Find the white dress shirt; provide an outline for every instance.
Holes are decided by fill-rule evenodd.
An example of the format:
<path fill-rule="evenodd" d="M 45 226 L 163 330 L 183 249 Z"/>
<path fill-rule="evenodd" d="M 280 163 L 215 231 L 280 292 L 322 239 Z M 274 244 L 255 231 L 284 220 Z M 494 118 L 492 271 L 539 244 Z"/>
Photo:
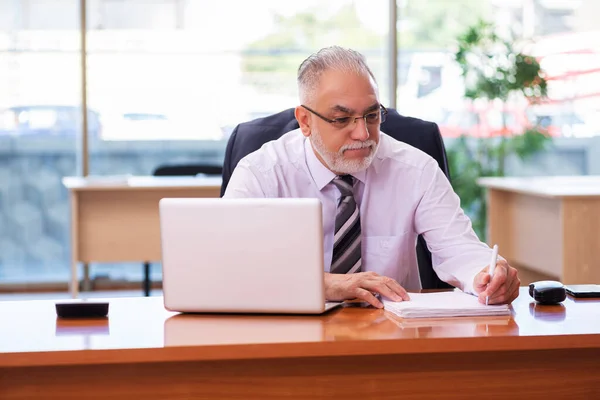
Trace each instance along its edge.
<path fill-rule="evenodd" d="M 434 268 L 440 279 L 473 294 L 473 279 L 489 262 L 492 250 L 479 240 L 472 229 L 471 222 L 461 209 L 459 199 L 435 160 L 421 150 L 400 142 L 382 132 L 378 149 L 370 168 L 352 175 L 358 180 L 354 186 L 354 195 L 360 210 L 362 242 L 362 271 L 371 271 L 396 279 L 406 290 L 417 290 L 421 288 L 415 248 L 418 234 L 423 234 L 431 253 Z M 325 272 L 329 271 L 331 263 L 337 200 L 342 195 L 332 182 L 335 175 L 318 160 L 308 139 L 297 129 L 266 144 L 240 161 L 231 176 L 224 197 L 308 197 L 321 199 L 323 210 Z"/>

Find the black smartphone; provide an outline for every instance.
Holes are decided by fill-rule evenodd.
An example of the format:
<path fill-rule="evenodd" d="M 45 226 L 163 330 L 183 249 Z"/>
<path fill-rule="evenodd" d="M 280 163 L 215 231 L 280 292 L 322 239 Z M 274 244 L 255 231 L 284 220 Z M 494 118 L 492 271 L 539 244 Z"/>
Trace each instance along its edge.
<path fill-rule="evenodd" d="M 600 298 L 600 285 L 596 284 L 578 284 L 574 285 L 565 285 L 566 292 L 571 296 L 577 298 Z"/>

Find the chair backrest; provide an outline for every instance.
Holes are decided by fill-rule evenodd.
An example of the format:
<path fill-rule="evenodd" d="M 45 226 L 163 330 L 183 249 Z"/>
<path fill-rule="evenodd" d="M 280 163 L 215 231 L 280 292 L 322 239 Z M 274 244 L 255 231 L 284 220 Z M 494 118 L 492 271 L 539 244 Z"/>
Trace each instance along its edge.
<path fill-rule="evenodd" d="M 221 189 L 221 196 L 223 196 L 232 173 L 239 161 L 247 155 L 257 150 L 266 142 L 277 139 L 286 133 L 299 127 L 294 115 L 294 108 L 270 116 L 239 124 L 233 131 L 227 143 L 223 168 L 223 181 Z M 450 179 L 450 175 L 443 140 L 436 124 L 415 118 L 402 116 L 394 109 L 388 109 L 388 117 L 381 127 L 382 131 L 400 141 L 404 142 L 425 152 L 434 158 L 445 175 Z M 416 248 L 421 284 L 424 289 L 452 288 L 452 286 L 440 280 L 432 267 L 431 254 L 423 237 L 419 235 Z"/>
<path fill-rule="evenodd" d="M 223 167 L 219 165 L 195 164 L 180 164 L 176 165 L 174 164 L 172 165 L 162 165 L 156 168 L 153 173 L 154 176 L 194 176 L 198 174 L 215 175 L 223 175 Z"/>

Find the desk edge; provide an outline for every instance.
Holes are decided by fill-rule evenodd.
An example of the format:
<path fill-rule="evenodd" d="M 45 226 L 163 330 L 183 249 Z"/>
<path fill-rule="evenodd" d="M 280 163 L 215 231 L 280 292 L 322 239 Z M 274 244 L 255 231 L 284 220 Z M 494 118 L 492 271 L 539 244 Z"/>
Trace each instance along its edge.
<path fill-rule="evenodd" d="M 478 337 L 454 338 L 428 338 L 388 340 L 361 340 L 333 342 L 285 343 L 222 345 L 178 346 L 157 348 L 78 350 L 0 353 L 0 368 L 20 367 L 150 363 L 175 362 L 230 361 L 236 360 L 356 356 L 482 352 L 529 351 L 600 348 L 600 334 L 570 334 L 553 336 Z"/>

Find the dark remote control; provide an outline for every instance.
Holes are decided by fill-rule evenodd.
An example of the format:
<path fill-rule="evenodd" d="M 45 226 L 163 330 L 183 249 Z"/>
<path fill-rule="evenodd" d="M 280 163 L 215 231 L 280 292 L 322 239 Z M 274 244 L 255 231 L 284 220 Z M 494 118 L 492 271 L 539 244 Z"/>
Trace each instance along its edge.
<path fill-rule="evenodd" d="M 56 303 L 56 312 L 59 317 L 66 318 L 85 318 L 104 317 L 108 315 L 109 303 L 107 302 L 72 302 Z"/>

